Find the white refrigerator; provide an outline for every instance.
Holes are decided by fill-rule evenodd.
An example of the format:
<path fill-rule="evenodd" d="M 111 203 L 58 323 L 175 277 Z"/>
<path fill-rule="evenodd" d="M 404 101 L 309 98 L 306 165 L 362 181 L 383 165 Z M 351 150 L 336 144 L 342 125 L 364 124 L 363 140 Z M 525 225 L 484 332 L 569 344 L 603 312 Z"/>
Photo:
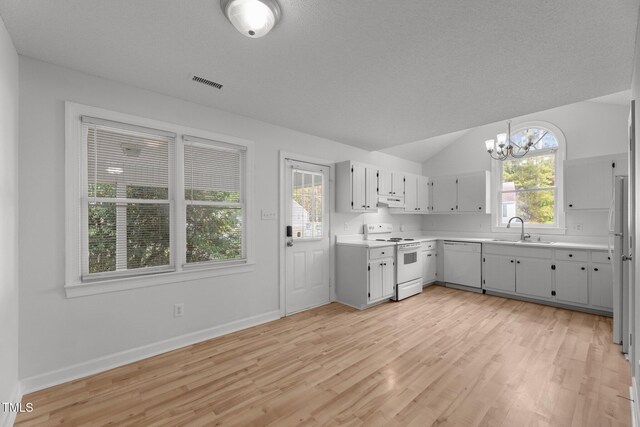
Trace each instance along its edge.
<path fill-rule="evenodd" d="M 629 295 L 629 264 L 628 260 L 629 248 L 628 219 L 628 178 L 624 176 L 615 176 L 614 193 L 610 213 L 610 255 L 613 268 L 613 312 L 614 318 L 613 339 L 614 343 L 622 344 L 622 352 L 627 354 L 628 350 L 630 300 Z M 611 246 L 613 249 L 611 254 Z"/>

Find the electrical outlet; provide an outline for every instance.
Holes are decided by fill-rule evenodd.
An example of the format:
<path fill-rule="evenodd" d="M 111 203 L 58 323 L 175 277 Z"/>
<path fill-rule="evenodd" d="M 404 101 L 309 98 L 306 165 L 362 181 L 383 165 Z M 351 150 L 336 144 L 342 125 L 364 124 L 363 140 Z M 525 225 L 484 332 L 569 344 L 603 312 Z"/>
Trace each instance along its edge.
<path fill-rule="evenodd" d="M 583 224 L 581 223 L 575 223 L 573 227 L 574 230 L 577 231 L 583 231 Z"/>
<path fill-rule="evenodd" d="M 400 231 L 403 232 L 405 231 L 405 226 L 406 225 L 402 224 L 400 226 Z"/>
<path fill-rule="evenodd" d="M 264 220 L 275 220 L 277 217 L 277 215 L 275 211 L 271 211 L 264 209 L 262 209 L 261 212 L 261 219 Z"/>
<path fill-rule="evenodd" d="M 174 304 L 174 317 L 180 317 L 184 316 L 184 303 Z"/>
<path fill-rule="evenodd" d="M 349 223 L 345 222 L 344 225 L 344 231 L 348 231 L 349 229 Z"/>

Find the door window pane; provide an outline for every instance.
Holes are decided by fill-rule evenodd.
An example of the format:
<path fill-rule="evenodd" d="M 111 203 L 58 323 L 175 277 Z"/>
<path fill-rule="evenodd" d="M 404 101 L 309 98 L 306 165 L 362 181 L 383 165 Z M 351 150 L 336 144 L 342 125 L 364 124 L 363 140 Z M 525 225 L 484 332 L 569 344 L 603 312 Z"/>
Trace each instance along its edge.
<path fill-rule="evenodd" d="M 319 238 L 323 236 L 323 226 L 324 180 L 323 174 L 293 169 L 292 175 L 292 192 L 291 221 L 294 239 Z"/>

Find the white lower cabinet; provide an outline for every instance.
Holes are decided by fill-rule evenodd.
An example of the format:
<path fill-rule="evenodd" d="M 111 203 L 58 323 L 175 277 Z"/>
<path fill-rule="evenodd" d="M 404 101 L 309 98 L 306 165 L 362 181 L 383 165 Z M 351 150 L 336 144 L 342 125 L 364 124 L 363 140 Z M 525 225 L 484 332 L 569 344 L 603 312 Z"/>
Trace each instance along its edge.
<path fill-rule="evenodd" d="M 570 303 L 589 304 L 588 279 L 588 264 L 579 262 L 561 261 L 557 261 L 555 272 L 555 296 L 556 300 Z"/>
<path fill-rule="evenodd" d="M 345 304 L 359 309 L 363 309 L 369 306 L 388 299 L 394 295 L 395 287 L 395 246 L 390 246 L 370 248 L 364 245 L 337 245 L 336 279 L 336 290 L 337 300 Z"/>
<path fill-rule="evenodd" d="M 526 258 L 516 258 L 516 292 L 524 295 L 536 297 L 548 298 L 552 298 L 552 289 L 553 281 L 551 260 L 546 259 Z"/>
<path fill-rule="evenodd" d="M 485 290 L 517 295 L 540 300 L 553 301 L 565 305 L 611 312 L 613 305 L 613 280 L 611 264 L 607 263 L 606 253 L 597 251 L 520 247 L 509 245 L 483 244 L 483 286 Z"/>
<path fill-rule="evenodd" d="M 422 277 L 423 279 L 423 284 L 429 284 L 435 282 L 437 279 L 437 253 L 435 249 L 433 250 L 424 250 L 421 252 L 423 269 Z"/>
<path fill-rule="evenodd" d="M 501 291 L 515 292 L 516 275 L 515 264 L 515 258 L 501 255 L 485 255 L 483 258 L 483 287 L 486 289 L 491 289 Z"/>
<path fill-rule="evenodd" d="M 590 290 L 589 294 L 590 304 L 596 307 L 609 311 L 613 310 L 613 270 L 611 264 L 592 263 L 590 270 Z"/>
<path fill-rule="evenodd" d="M 375 302 L 384 298 L 388 299 L 393 296 L 394 284 L 394 263 L 393 258 L 384 258 L 369 262 L 368 270 L 369 278 L 368 302 Z"/>

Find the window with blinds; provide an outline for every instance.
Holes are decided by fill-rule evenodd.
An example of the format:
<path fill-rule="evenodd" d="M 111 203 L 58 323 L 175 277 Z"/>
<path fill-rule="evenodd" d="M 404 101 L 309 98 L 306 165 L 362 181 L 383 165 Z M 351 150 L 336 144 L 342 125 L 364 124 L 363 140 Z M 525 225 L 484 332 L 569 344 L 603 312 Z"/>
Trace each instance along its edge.
<path fill-rule="evenodd" d="M 246 159 L 246 147 L 192 137 L 184 136 L 184 186 L 186 229 L 186 263 L 223 262 L 242 260 L 246 258 L 244 237 L 245 219 L 244 171 Z"/>
<path fill-rule="evenodd" d="M 144 274 L 158 271 L 169 271 L 173 269 L 173 256 L 171 251 L 172 221 L 172 199 L 171 170 L 176 135 L 168 132 L 82 116 L 82 133 L 86 151 L 86 184 L 83 210 L 86 222 L 83 235 L 82 280 L 122 275 Z"/>

